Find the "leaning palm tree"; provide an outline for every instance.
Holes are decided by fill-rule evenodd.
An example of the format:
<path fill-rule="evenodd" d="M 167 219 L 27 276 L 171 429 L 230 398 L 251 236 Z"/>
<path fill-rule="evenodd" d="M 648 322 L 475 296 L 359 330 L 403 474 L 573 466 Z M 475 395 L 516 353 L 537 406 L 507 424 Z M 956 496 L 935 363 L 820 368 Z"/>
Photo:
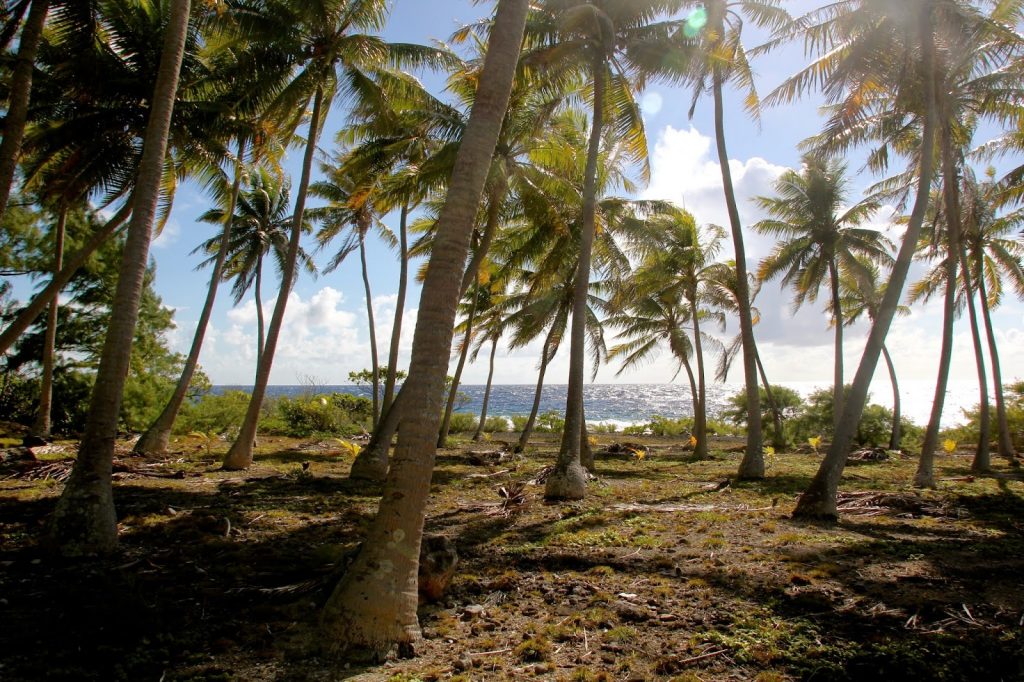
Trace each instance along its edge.
<path fill-rule="evenodd" d="M 171 3 L 161 53 L 160 64 L 152 99 L 152 108 L 146 130 L 138 176 L 132 198 L 132 214 L 109 325 L 102 352 L 84 435 L 74 467 L 49 522 L 48 539 L 64 556 L 79 556 L 113 551 L 117 544 L 116 516 L 112 496 L 111 471 L 122 394 L 131 354 L 131 344 L 137 320 L 154 220 L 156 214 L 168 137 L 181 65 L 189 32 L 190 0 Z"/>
<path fill-rule="evenodd" d="M 598 185 L 598 158 L 606 122 L 629 144 L 627 151 L 642 167 L 646 178 L 646 140 L 642 119 L 634 98 L 635 88 L 641 87 L 648 79 L 661 76 L 678 79 L 682 72 L 679 55 L 671 39 L 673 33 L 681 29 L 682 21 L 663 18 L 676 12 L 683 5 L 680 0 L 548 0 L 539 4 L 531 18 L 524 61 L 550 72 L 584 74 L 591 89 L 591 118 L 583 187 L 578 268 L 575 274 L 575 296 L 570 337 L 570 366 L 563 437 L 555 470 L 546 480 L 545 495 L 548 499 L 579 499 L 584 497 L 587 479 L 579 461 L 583 423 L 583 393 L 585 350 L 585 309 L 588 294 Z"/>
<path fill-rule="evenodd" d="M 338 159 L 336 164 L 325 164 L 322 169 L 327 178 L 310 186 L 311 194 L 327 201 L 326 205 L 309 211 L 310 219 L 321 224 L 317 237 L 320 248 L 325 247 L 344 233 L 340 244 L 324 270 L 325 274 L 335 270 L 352 251 L 358 250 L 365 293 L 371 358 L 372 425 L 375 429 L 380 416 L 380 378 L 372 295 L 366 257 L 366 238 L 372 228 L 389 248 L 398 245 L 395 236 L 380 219 L 384 211 L 377 205 L 383 179 L 372 175 L 357 177 L 344 171 L 342 167 L 343 160 Z"/>
<path fill-rule="evenodd" d="M 386 97 L 380 78 L 392 83 L 400 81 L 391 67 L 407 67 L 448 62 L 447 52 L 421 46 L 388 43 L 370 33 L 382 29 L 388 13 L 388 3 L 384 0 L 323 0 L 307 3 L 294 3 L 275 0 L 264 3 L 267 9 L 267 41 L 284 40 L 300 66 L 290 83 L 284 87 L 269 111 L 289 123 L 283 129 L 291 131 L 301 122 L 311 105 L 300 179 L 295 199 L 288 249 L 282 274 L 282 286 L 273 311 L 248 408 L 238 434 L 222 464 L 227 469 L 245 469 L 252 464 L 254 438 L 297 263 L 307 198 L 318 136 L 335 99 L 345 99 L 357 103 Z"/>
<path fill-rule="evenodd" d="M 651 322 L 658 324 L 685 324 L 691 327 L 692 337 L 681 331 L 672 332 L 667 326 L 664 331 L 673 355 L 687 371 L 693 393 L 695 453 L 703 457 L 708 455 L 705 346 L 718 344 L 701 331 L 701 322 L 723 314 L 707 307 L 706 280 L 725 235 L 722 229 L 715 226 L 700 230 L 689 212 L 674 206 L 668 206 L 649 217 L 646 233 L 638 239 L 634 236 L 630 240 L 634 257 L 639 258 L 639 265 L 617 295 L 624 301 L 644 301 Z M 643 328 L 642 317 L 630 321 L 626 332 L 638 344 L 626 358 L 633 364 L 646 356 L 654 347 L 647 339 L 636 338 Z M 691 351 L 695 358 L 696 381 L 689 360 Z"/>
<path fill-rule="evenodd" d="M 744 91 L 747 111 L 756 117 L 759 110 L 759 101 L 747 53 L 742 42 L 742 30 L 747 20 L 762 28 L 779 28 L 788 18 L 788 14 L 778 7 L 778 0 L 710 0 L 690 15 L 683 37 L 687 42 L 696 38 L 698 58 L 691 60 L 691 77 L 694 95 L 689 114 L 691 119 L 701 95 L 710 90 L 714 104 L 716 145 L 729 219 L 738 276 L 736 280 L 740 302 L 738 309 L 743 356 L 744 379 L 747 398 L 747 445 L 738 473 L 740 479 L 763 479 L 765 469 L 762 446 L 760 399 L 758 388 L 756 343 L 754 337 L 745 248 L 740 218 L 731 173 L 724 126 L 724 88 L 729 83 Z"/>
<path fill-rule="evenodd" d="M 865 262 L 863 269 L 845 272 L 840 282 L 843 293 L 841 300 L 844 323 L 849 326 L 858 321 L 862 315 L 867 315 L 869 320 L 873 320 L 882 299 L 887 284 L 882 283 L 878 266 L 871 262 Z M 887 368 L 893 393 L 893 417 L 888 450 L 900 451 L 902 434 L 901 397 L 895 365 L 887 347 L 883 341 L 881 352 Z M 897 313 L 901 315 L 909 315 L 910 309 L 906 306 L 900 306 Z"/>
<path fill-rule="evenodd" d="M 1016 464 L 1015 453 L 1007 417 L 1000 360 L 991 317 L 991 311 L 1000 304 L 1007 284 L 1020 296 L 1024 294 L 1024 244 L 1012 235 L 1019 232 L 1024 221 L 1024 210 L 1018 209 L 999 214 L 996 210 L 997 196 L 1001 188 L 990 179 L 979 183 L 966 166 L 964 170 L 962 211 L 963 245 L 967 252 L 968 264 L 977 287 L 991 363 L 995 396 L 999 454 Z"/>
<path fill-rule="evenodd" d="M 878 202 L 870 198 L 845 209 L 849 197 L 845 163 L 806 153 L 801 171 L 787 171 L 775 183 L 775 197 L 757 197 L 757 204 L 769 217 L 753 225 L 755 231 L 781 239 L 770 255 L 760 262 L 758 279 L 769 280 L 781 275 L 783 285 L 794 288 L 794 310 L 799 309 L 805 301 L 815 302 L 824 281 L 828 278 L 830 297 L 828 307 L 834 332 L 833 433 L 841 416 L 844 390 L 843 351 L 843 326 L 840 278 L 843 271 L 855 277 L 866 277 L 865 262 L 887 265 L 891 260 L 892 243 L 879 231 L 861 226 L 878 210 Z"/>
<path fill-rule="evenodd" d="M 786 81 L 768 97 L 768 101 L 790 101 L 822 84 L 828 97 L 842 104 L 833 111 L 826 126 L 838 130 L 852 129 L 881 106 L 874 93 L 884 92 L 890 98 L 886 106 L 905 122 L 909 119 L 922 121 L 919 150 L 915 157 L 918 167 L 913 209 L 890 278 L 890 283 L 881 302 L 829 450 L 810 485 L 801 498 L 793 515 L 803 518 L 835 518 L 837 488 L 867 398 L 868 388 L 881 352 L 881 347 L 898 307 L 925 217 L 934 167 L 935 133 L 938 119 L 934 77 L 938 19 L 935 4 L 946 0 L 918 0 L 902 3 L 900 13 L 891 12 L 892 4 L 879 0 L 846 0 L 802 17 L 783 33 L 782 38 L 806 37 L 809 50 L 822 53 L 811 65 Z M 954 22 L 957 15 L 943 15 L 942 21 Z M 855 135 L 847 141 L 851 145 L 863 141 Z M 842 43 L 843 50 L 831 49 Z"/>
<path fill-rule="evenodd" d="M 361 550 L 344 577 L 328 599 L 320 622 L 328 649 L 362 648 L 381 658 L 397 644 L 408 644 L 419 636 L 416 586 L 420 547 L 445 378 L 456 313 L 473 224 L 507 104 L 521 44 L 528 4 L 527 0 L 500 0 L 476 101 L 460 145 L 444 208 L 441 212 L 433 250 L 424 285 L 414 339 L 409 375 L 403 387 L 408 417 L 401 422 L 398 444 L 385 483 L 381 504 Z"/>

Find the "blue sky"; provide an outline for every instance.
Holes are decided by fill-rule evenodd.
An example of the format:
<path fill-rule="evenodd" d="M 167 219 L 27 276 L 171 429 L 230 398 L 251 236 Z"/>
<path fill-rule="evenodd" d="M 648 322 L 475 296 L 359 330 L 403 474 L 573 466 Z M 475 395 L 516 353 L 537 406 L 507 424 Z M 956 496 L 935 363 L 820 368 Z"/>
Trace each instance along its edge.
<path fill-rule="evenodd" d="M 294 289 L 271 378 L 273 384 L 294 384 L 309 380 L 319 384 L 345 383 L 348 371 L 370 366 L 364 299 L 357 258 L 352 257 L 333 273 L 315 279 L 303 275 Z M 714 141 L 710 99 L 700 102 L 692 122 L 686 118 L 691 96 L 683 90 L 653 84 L 642 96 L 654 177 L 641 196 L 676 200 L 694 213 L 699 222 L 727 225 Z M 771 184 L 780 173 L 799 164 L 798 142 L 818 130 L 817 101 L 808 101 L 765 111 L 759 126 L 747 117 L 738 96 L 731 93 L 726 98 L 726 123 L 730 160 L 745 225 L 759 218 L 749 198 L 771 192 Z M 774 381 L 831 381 L 831 333 L 821 307 L 809 306 L 794 317 L 787 294 L 768 282 L 757 302 L 764 318 L 756 331 L 769 376 Z M 178 326 L 171 343 L 184 353 L 188 348 L 207 282 L 207 274 L 193 271 L 197 259 L 188 252 L 213 229 L 195 219 L 209 207 L 209 200 L 187 184 L 181 188 L 167 230 L 155 241 L 152 253 L 158 263 L 157 288 L 167 306 L 175 307 Z M 226 291 L 221 291 L 201 363 L 215 384 L 251 384 L 255 357 L 255 306 L 251 297 L 234 308 Z M 452 0 L 396 0 L 385 37 L 394 41 L 422 42 L 446 38 L 461 24 L 479 18 L 491 5 Z M 896 321 L 889 343 L 903 379 L 934 382 L 939 341 L 940 319 L 938 305 L 916 306 L 910 317 Z M 396 254 L 375 241 L 368 248 L 381 356 L 387 354 L 398 272 Z M 1005 377 L 1024 376 L 1024 306 L 1013 300 L 994 314 L 1000 335 Z M 763 95 L 805 63 L 800 46 L 790 46 L 755 62 L 759 90 Z M 499 350 L 495 381 L 499 383 L 533 383 L 539 348 L 529 347 L 510 353 Z M 616 366 L 601 369 L 597 382 L 661 382 L 674 373 L 668 355 L 636 371 L 615 377 Z M 974 372 L 970 338 L 959 324 L 953 378 L 970 381 Z M 406 365 L 420 289 L 414 286 L 409 293 L 401 364 Z M 850 376 L 855 371 L 866 330 L 857 326 L 848 333 L 847 365 Z M 336 105 L 320 147 L 330 152 L 335 131 L 343 124 L 344 110 Z M 568 363 L 564 350 L 548 371 L 549 383 L 565 383 Z M 753 261 L 767 254 L 772 244 L 764 238 L 748 236 L 748 255 Z M 487 369 L 482 360 L 465 371 L 465 383 L 483 383 Z M 873 179 L 859 174 L 852 179 L 853 201 Z M 435 75 L 420 74 L 429 88 L 439 92 L 444 83 Z M 268 318 L 276 295 L 269 281 L 264 291 Z M 798 14 L 816 4 L 802 0 L 787 5 Z M 301 150 L 291 150 L 287 163 L 296 173 Z M 886 393 L 885 377 L 880 375 L 875 394 Z M 751 32 L 747 46 L 758 44 L 760 36 Z M 877 220 L 880 230 L 888 227 L 884 212 Z M 321 251 L 316 257 L 321 266 L 331 253 Z M 855 173 L 861 161 L 854 156 L 849 164 Z M 397 218 L 390 215 L 385 221 L 396 228 Z M 736 369 L 729 380 L 742 380 Z"/>

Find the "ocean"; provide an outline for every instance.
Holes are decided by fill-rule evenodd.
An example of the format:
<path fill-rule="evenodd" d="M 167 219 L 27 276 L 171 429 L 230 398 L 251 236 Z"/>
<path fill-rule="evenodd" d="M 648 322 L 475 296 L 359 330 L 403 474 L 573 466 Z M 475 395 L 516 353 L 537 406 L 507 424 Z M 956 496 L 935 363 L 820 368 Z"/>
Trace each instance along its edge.
<path fill-rule="evenodd" d="M 691 416 L 693 412 L 688 384 L 683 383 L 665 384 L 586 384 L 584 390 L 586 416 L 589 423 L 613 423 L 620 427 L 649 421 L 653 415 L 672 417 Z M 531 408 L 536 385 L 518 384 L 493 385 L 488 416 L 528 415 Z M 902 413 L 913 422 L 923 425 L 927 422 L 934 393 L 934 383 L 907 381 L 901 384 Z M 965 423 L 964 410 L 978 404 L 977 386 L 968 382 L 950 382 L 943 410 L 944 426 Z M 342 392 L 370 397 L 369 386 L 343 385 L 310 386 L 306 385 L 270 385 L 267 390 L 268 397 Z M 711 383 L 707 389 L 709 418 L 720 418 L 727 406 L 728 399 L 743 387 L 739 383 Z M 565 410 L 566 384 L 550 384 L 543 388 L 540 412 Z M 469 398 L 455 411 L 479 414 L 485 385 L 462 385 L 459 390 Z M 872 388 L 871 401 L 888 407 L 892 406 L 892 392 L 888 384 L 876 382 Z M 805 396 L 827 385 L 813 382 L 779 382 Z M 215 392 L 231 390 L 250 391 L 252 386 L 215 386 Z"/>

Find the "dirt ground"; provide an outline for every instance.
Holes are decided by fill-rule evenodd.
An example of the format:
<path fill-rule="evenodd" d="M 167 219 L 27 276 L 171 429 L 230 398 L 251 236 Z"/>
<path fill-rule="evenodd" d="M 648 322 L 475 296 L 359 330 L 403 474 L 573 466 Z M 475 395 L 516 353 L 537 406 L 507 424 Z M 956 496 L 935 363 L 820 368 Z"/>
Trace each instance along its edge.
<path fill-rule="evenodd" d="M 74 447 L 44 455 L 44 462 L 0 467 L 0 680 L 421 680 L 878 680 L 1021 680 L 1024 671 L 1024 481 L 1001 463 L 995 476 L 969 480 L 967 452 L 939 457 L 940 490 L 916 494 L 908 488 L 915 462 L 901 458 L 851 465 L 843 482 L 845 514 L 836 526 L 804 525 L 788 518 L 820 459 L 815 453 L 774 455 L 766 481 L 731 483 L 739 458 L 735 440 L 715 442 L 712 459 L 697 462 L 679 442 L 629 437 L 651 448 L 645 458 L 601 452 L 624 436 L 598 436 L 597 478 L 580 504 L 544 505 L 534 477 L 552 462 L 556 443 L 541 441 L 525 457 L 480 464 L 498 444 L 458 444 L 439 453 L 426 529 L 454 540 L 461 558 L 452 586 L 442 603 L 421 607 L 423 638 L 413 656 L 366 668 L 318 655 L 316 616 L 375 511 L 379 489 L 346 481 L 351 456 L 341 454 L 336 443 L 263 438 L 254 468 L 241 474 L 218 471 L 225 443 L 177 443 L 179 451 L 162 462 L 120 459 L 115 489 L 123 549 L 112 558 L 67 564 L 46 554 L 36 544 Z"/>

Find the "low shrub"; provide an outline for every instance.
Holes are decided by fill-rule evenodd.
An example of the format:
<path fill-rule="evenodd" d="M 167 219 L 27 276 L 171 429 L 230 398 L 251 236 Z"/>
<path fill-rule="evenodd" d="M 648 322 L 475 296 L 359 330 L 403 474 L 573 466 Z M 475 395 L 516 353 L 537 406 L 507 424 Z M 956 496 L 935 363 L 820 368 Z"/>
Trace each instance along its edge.
<path fill-rule="evenodd" d="M 295 437 L 308 437 L 315 434 L 338 436 L 351 436 L 369 429 L 372 416 L 372 402 L 369 398 L 343 393 L 335 393 L 296 398 L 282 397 L 277 400 L 260 423 L 260 428 L 264 432 Z"/>
<path fill-rule="evenodd" d="M 525 429 L 528 420 L 528 416 L 524 415 L 512 415 L 511 417 L 512 427 L 514 431 L 521 432 Z"/>
<path fill-rule="evenodd" d="M 599 422 L 601 423 L 591 424 L 588 428 L 591 433 L 598 434 L 614 434 L 617 430 L 617 425 L 610 422 Z"/>
<path fill-rule="evenodd" d="M 474 414 L 454 412 L 451 416 L 451 420 L 449 426 L 449 433 L 465 433 L 475 431 L 478 425 L 478 419 Z"/>
<path fill-rule="evenodd" d="M 250 399 L 250 394 L 243 391 L 228 391 L 220 394 L 207 394 L 194 402 L 187 402 L 183 405 L 174 429 L 176 434 L 196 432 L 235 436 L 244 418 Z"/>
<path fill-rule="evenodd" d="M 564 428 L 564 418 L 561 412 L 556 410 L 552 410 L 540 414 L 537 419 L 535 430 L 542 433 L 561 433 Z"/>
<path fill-rule="evenodd" d="M 497 416 L 489 417 L 485 420 L 483 431 L 488 433 L 505 432 L 509 431 L 509 422 L 505 417 Z"/>

